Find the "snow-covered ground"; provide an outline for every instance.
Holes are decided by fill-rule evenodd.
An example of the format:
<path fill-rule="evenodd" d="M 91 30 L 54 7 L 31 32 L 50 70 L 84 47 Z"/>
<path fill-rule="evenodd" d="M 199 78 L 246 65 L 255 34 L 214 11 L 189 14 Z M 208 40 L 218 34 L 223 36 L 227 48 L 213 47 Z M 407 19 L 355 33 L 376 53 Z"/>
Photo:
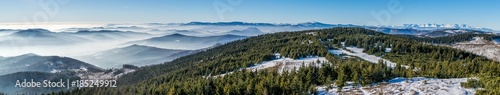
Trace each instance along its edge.
<path fill-rule="evenodd" d="M 494 43 L 485 43 L 490 41 L 486 41 L 482 38 L 478 37 L 474 37 L 474 40 L 470 41 L 462 42 L 451 45 L 446 45 L 457 49 L 459 49 L 464 50 L 479 55 L 484 56 L 488 58 L 496 61 L 500 61 L 500 47 L 498 44 L 500 41 L 500 39 L 495 39 L 497 40 L 491 41 Z"/>
<path fill-rule="evenodd" d="M 122 68 L 120 69 L 114 69 L 110 72 L 105 72 L 89 73 L 85 72 L 83 73 L 79 73 L 78 76 L 83 79 L 95 80 L 112 79 L 116 79 L 126 74 L 131 73 L 137 70 L 133 69 L 130 69 Z"/>
<path fill-rule="evenodd" d="M 486 44 L 486 43 L 483 39 L 483 37 L 473 37 L 473 40 L 470 41 L 457 43 L 458 44 Z"/>
<path fill-rule="evenodd" d="M 353 52 L 350 52 L 346 50 L 341 49 L 337 50 L 329 50 L 329 52 L 337 55 L 342 54 L 346 54 L 352 56 L 356 56 L 367 61 L 374 63 L 378 63 L 380 61 L 378 60 L 383 60 L 387 65 L 387 66 L 391 67 L 395 67 L 396 63 L 390 61 L 374 55 L 370 55 L 363 52 L 363 48 L 351 47 L 347 47 L 345 48 Z"/>
<path fill-rule="evenodd" d="M 385 51 L 383 51 L 387 53 L 391 52 L 392 48 L 385 48 Z"/>
<path fill-rule="evenodd" d="M 310 56 L 306 58 L 295 59 L 287 58 L 282 58 L 269 61 L 263 62 L 260 64 L 256 64 L 255 66 L 249 67 L 246 69 L 254 71 L 257 70 L 261 70 L 272 67 L 279 66 L 277 67 L 280 73 L 286 70 L 290 71 L 294 69 L 298 69 L 302 66 L 309 66 L 312 64 L 316 66 L 320 66 L 321 63 L 324 63 L 329 61 L 324 57 L 319 57 L 315 56 L 315 57 Z M 318 64 L 313 64 L 315 63 L 319 62 L 317 61 L 321 62 Z"/>
<path fill-rule="evenodd" d="M 343 94 L 350 95 L 354 94 L 375 95 L 381 95 L 379 94 L 388 95 L 416 95 L 414 94 L 423 95 L 472 95 L 477 91 L 474 89 L 460 87 L 460 83 L 467 81 L 467 78 L 462 78 L 442 79 L 428 78 L 419 77 L 413 78 L 407 82 L 405 78 L 395 78 L 386 83 L 380 83 L 376 85 L 363 87 L 357 86 L 353 86 L 353 82 L 347 82 L 348 86 L 343 87 L 341 91 L 337 91 L 337 87 L 333 84 L 333 88 L 327 91 L 325 90 L 326 86 L 319 86 L 315 88 L 319 91 L 317 93 L 321 95 L 339 95 Z"/>
<path fill-rule="evenodd" d="M 248 67 L 247 66 L 247 70 L 257 71 L 266 69 L 276 67 L 279 73 L 281 73 L 286 70 L 288 71 L 292 71 L 294 69 L 298 69 L 302 66 L 310 66 L 311 64 L 315 66 L 321 66 L 322 63 L 325 63 L 329 61 L 324 57 L 312 56 L 308 56 L 310 57 L 297 59 L 287 58 L 280 58 L 269 61 L 265 61 L 259 64 L 255 64 L 254 66 Z M 234 72 L 227 72 L 229 73 L 221 74 L 213 77 L 224 76 L 232 73 Z M 321 63 L 317 64 L 315 64 L 319 61 Z"/>
<path fill-rule="evenodd" d="M 493 39 L 493 42 L 498 45 L 500 46 L 500 39 Z"/>
<path fill-rule="evenodd" d="M 337 55 L 343 54 L 343 53 L 345 50 L 338 49 L 340 50 L 329 50 L 329 52 L 334 54 Z M 346 52 L 347 52 L 348 51 L 346 51 Z"/>

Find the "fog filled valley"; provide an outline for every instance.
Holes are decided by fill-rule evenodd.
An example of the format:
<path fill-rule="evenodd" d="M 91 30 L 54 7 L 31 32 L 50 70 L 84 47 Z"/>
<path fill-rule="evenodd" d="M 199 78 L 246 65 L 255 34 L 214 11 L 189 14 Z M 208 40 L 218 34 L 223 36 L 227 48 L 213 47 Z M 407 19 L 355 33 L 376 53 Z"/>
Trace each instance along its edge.
<path fill-rule="evenodd" d="M 319 28 L 325 28 L 328 26 L 301 27 L 295 26 L 291 27 L 279 26 L 267 26 L 253 25 L 249 23 L 236 23 L 241 25 L 216 25 L 205 25 L 194 22 L 190 23 L 164 23 L 126 24 L 110 24 L 98 26 L 87 25 L 87 26 L 79 24 L 71 27 L 51 27 L 50 30 L 39 28 L 23 29 L 25 28 L 13 29 L 4 29 L 0 30 L 0 79 L 10 80 L 0 82 L 0 92 L 12 94 L 17 93 L 48 93 L 52 91 L 65 90 L 64 89 L 24 88 L 19 88 L 13 87 L 15 80 L 30 79 L 34 78 L 39 80 L 46 79 L 48 80 L 60 78 L 71 79 L 115 79 L 119 76 L 134 71 L 136 66 L 147 66 L 171 61 L 177 58 L 209 49 L 231 41 L 243 39 L 248 37 L 270 33 L 285 31 L 305 30 Z M 34 73 L 48 75 L 37 79 Z M 130 65 L 134 68 L 126 68 L 122 65 Z"/>
<path fill-rule="evenodd" d="M 134 24 L 130 23 L 97 25 L 90 27 L 83 27 L 75 26 L 49 29 L 33 28 L 0 29 L 0 92 L 10 94 L 36 93 L 37 94 L 64 91 L 58 94 L 122 94 L 126 93 L 147 94 L 167 94 L 174 89 L 176 94 L 222 94 L 218 92 L 229 94 L 267 94 L 271 93 L 294 94 L 462 94 L 487 93 L 495 88 L 484 84 L 473 84 L 472 80 L 489 80 L 485 82 L 498 81 L 497 77 L 483 77 L 490 75 L 498 75 L 500 52 L 500 36 L 491 29 L 474 27 L 466 25 L 456 25 L 432 24 L 393 26 L 372 26 L 345 24 L 328 24 L 317 22 L 309 22 L 293 24 L 275 23 L 221 22 L 191 22 L 187 23 L 144 23 Z M 22 88 L 14 87 L 16 80 L 24 79 L 45 80 L 56 80 L 63 79 L 74 80 L 87 79 L 91 80 L 104 79 L 117 79 L 119 87 L 107 89 L 99 88 L 78 89 L 54 88 Z M 281 80 L 277 84 L 270 82 L 274 80 Z M 148 84 L 159 83 L 149 88 Z M 265 90 L 275 88 L 277 92 Z M 454 70 L 465 70 L 458 72 L 449 72 Z M 448 69 L 435 69 L 436 66 Z M 255 84 L 247 81 L 260 81 Z M 284 87 L 291 86 L 298 88 Z M 208 84 L 203 86 L 199 84 Z"/>

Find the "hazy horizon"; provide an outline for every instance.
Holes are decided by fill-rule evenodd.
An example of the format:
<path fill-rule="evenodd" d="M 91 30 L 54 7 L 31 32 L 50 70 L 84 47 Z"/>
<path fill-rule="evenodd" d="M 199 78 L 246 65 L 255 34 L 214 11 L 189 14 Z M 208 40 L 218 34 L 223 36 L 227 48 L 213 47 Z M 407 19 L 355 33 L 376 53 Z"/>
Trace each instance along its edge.
<path fill-rule="evenodd" d="M 41 2 L 44 0 L 20 0 L 10 1 L 1 2 L 0 8 L 5 9 L 0 12 L 9 14 L 0 16 L 0 23 L 19 23 L 40 25 L 38 24 L 67 22 L 76 23 L 179 23 L 195 21 L 210 22 L 225 22 L 232 21 L 255 22 L 278 23 L 295 23 L 315 21 L 333 24 L 379 25 L 425 24 L 429 23 L 444 24 L 467 24 L 472 26 L 488 28 L 496 30 L 500 30 L 500 26 L 496 23 L 500 21 L 498 12 L 492 12 L 500 9 L 498 5 L 500 1 L 494 0 L 477 1 L 471 0 L 459 0 L 451 2 L 447 1 L 415 0 L 381 0 L 373 1 L 345 0 L 338 0 L 315 2 L 310 2 L 306 0 L 289 0 L 285 1 L 275 0 L 271 1 L 267 0 L 196 0 L 197 4 L 192 1 L 176 0 L 148 1 L 148 2 L 128 0 L 122 0 L 118 2 L 114 0 L 52 0 Z M 450 6 L 464 7 L 465 8 L 448 7 Z"/>
<path fill-rule="evenodd" d="M 173 24 L 184 23 L 190 23 L 188 22 L 128 22 L 114 23 L 94 22 L 47 22 L 49 23 L 39 24 L 19 23 L 0 23 L 0 29 L 46 29 L 55 32 L 64 32 L 60 30 L 63 30 L 69 28 L 86 28 L 103 27 L 110 24 L 128 24 L 132 25 L 137 24 L 158 23 L 170 24 L 175 23 Z M 292 23 L 288 23 L 284 22 L 280 23 L 264 22 L 248 22 L 250 23 L 262 23 L 283 24 L 295 24 L 304 23 L 306 22 Z M 495 29 L 493 28 L 474 25 L 468 24 L 466 24 L 477 28 L 487 28 L 495 30 L 491 32 L 500 32 L 499 29 Z M 464 24 L 466 23 L 404 23 L 407 24 Z M 399 24 L 401 25 L 370 25 L 373 26 L 403 26 L 403 24 Z M 220 21 L 223 22 L 246 22 L 248 21 Z M 326 23 L 327 24 L 351 24 L 349 23 Z M 210 22 L 208 21 L 189 21 L 192 22 Z M 325 23 L 326 22 L 317 21 L 314 21 L 315 22 Z M 355 25 L 361 25 L 359 24 L 352 24 Z M 313 22 L 313 21 L 309 21 L 309 22 Z"/>

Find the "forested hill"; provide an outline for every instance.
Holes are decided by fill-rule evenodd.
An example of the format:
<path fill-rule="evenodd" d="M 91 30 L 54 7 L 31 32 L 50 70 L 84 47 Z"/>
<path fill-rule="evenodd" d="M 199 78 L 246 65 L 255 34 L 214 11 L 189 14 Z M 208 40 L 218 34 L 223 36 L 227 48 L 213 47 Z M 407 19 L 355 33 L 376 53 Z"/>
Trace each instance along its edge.
<path fill-rule="evenodd" d="M 490 41 L 494 39 L 500 39 L 500 36 L 489 34 L 478 34 L 474 33 L 470 32 L 472 33 L 466 33 L 454 35 L 449 36 L 435 37 L 420 37 L 409 35 L 398 35 L 398 36 L 409 39 L 421 42 L 431 43 L 436 44 L 452 44 L 460 42 L 468 41 L 473 40 L 474 37 L 483 37 L 485 41 L 486 40 Z"/>
<path fill-rule="evenodd" d="M 424 44 L 406 37 L 385 34 L 361 28 L 334 28 L 328 29 L 275 33 L 257 36 L 235 41 L 204 51 L 177 59 L 163 64 L 143 67 L 135 72 L 125 75 L 118 80 L 119 88 L 88 88 L 59 93 L 60 94 L 76 94 L 85 95 L 96 94 L 113 95 L 136 94 L 142 95 L 161 94 L 179 94 L 183 95 L 218 94 L 252 95 L 273 94 L 315 94 L 315 86 L 335 83 L 341 87 L 347 81 L 353 81 L 358 84 L 367 85 L 371 83 L 380 82 L 396 77 L 420 77 L 443 78 L 471 77 L 476 76 L 481 77 L 481 83 L 473 85 L 479 85 L 485 89 L 477 92 L 481 94 L 499 94 L 500 89 L 496 86 L 500 81 L 500 63 L 489 60 L 483 57 L 459 50 L 447 47 Z M 307 56 L 318 56 L 325 57 L 329 61 L 319 66 L 307 66 L 290 72 L 278 73 L 273 69 L 258 71 L 249 71 L 245 68 L 264 61 L 273 60 L 278 52 L 281 56 L 296 59 L 303 58 Z M 382 63 L 374 64 L 355 57 L 342 57 L 329 53 L 329 50 L 350 47 L 363 48 L 366 53 L 373 54 L 392 61 L 398 64 L 391 68 Z M 227 73 L 232 72 L 223 77 L 209 77 Z M 391 48 L 391 52 L 385 52 L 387 48 Z"/>

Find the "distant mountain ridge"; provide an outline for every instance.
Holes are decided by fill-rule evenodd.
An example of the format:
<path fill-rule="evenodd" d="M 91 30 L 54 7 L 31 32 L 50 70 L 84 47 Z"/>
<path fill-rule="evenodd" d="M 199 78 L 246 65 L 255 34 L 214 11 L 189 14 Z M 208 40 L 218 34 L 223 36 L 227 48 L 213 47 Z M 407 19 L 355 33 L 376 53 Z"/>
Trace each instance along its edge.
<path fill-rule="evenodd" d="M 48 30 L 42 29 L 28 29 L 26 30 L 21 30 L 8 35 L 1 36 L 0 39 L 0 45 L 13 45 L 11 44 L 20 45 L 25 45 L 29 46 L 40 45 L 66 45 L 82 43 L 90 42 L 90 40 L 88 39 L 68 34 L 52 32 Z"/>
<path fill-rule="evenodd" d="M 456 29 L 469 30 L 473 30 L 489 32 L 495 31 L 493 30 L 488 28 L 476 27 L 465 24 L 404 24 L 400 26 L 397 26 L 384 25 L 372 26 L 364 26 L 362 27 L 377 28 L 383 28 L 400 29 L 408 29 L 425 30 L 434 30 L 451 29 Z"/>
<path fill-rule="evenodd" d="M 329 24 L 318 22 L 312 21 L 314 22 L 306 22 L 294 24 L 284 23 L 254 23 L 244 22 L 235 21 L 231 22 L 192 22 L 181 24 L 182 25 L 206 25 L 223 26 L 271 26 L 288 27 L 330 27 L 347 26 L 354 26 L 356 25 L 348 24 Z"/>
<path fill-rule="evenodd" d="M 252 23 L 244 22 L 235 21 L 231 22 L 191 22 L 183 24 L 180 25 L 214 25 L 229 26 L 238 25 L 247 26 L 251 25 L 262 26 L 276 26 L 276 24 L 266 23 Z"/>
<path fill-rule="evenodd" d="M 51 56 L 41 56 L 34 54 L 23 54 L 25 55 L 21 55 L 12 57 L 7 57 L 0 59 L 0 75 L 12 73 L 16 72 L 29 71 L 50 72 L 56 72 L 66 70 L 81 70 L 91 72 L 97 72 L 102 71 L 104 70 L 100 68 L 95 66 L 75 59 L 67 57 Z"/>
<path fill-rule="evenodd" d="M 23 30 L 16 32 L 10 35 L 12 35 L 24 37 L 48 37 L 50 33 L 51 34 L 56 34 L 53 32 L 48 31 L 50 30 L 40 29 L 26 29 L 28 30 Z"/>
<path fill-rule="evenodd" d="M 473 32 L 473 33 L 486 34 L 492 34 L 492 29 L 476 27 L 471 26 L 464 24 L 405 24 L 401 26 L 361 26 L 364 28 L 372 30 L 381 32 L 387 34 L 392 34 L 413 35 L 418 36 L 435 37 L 439 37 L 451 35 Z"/>
<path fill-rule="evenodd" d="M 470 30 L 454 29 L 444 29 L 442 30 L 438 30 L 430 32 L 425 34 L 420 35 L 418 36 L 429 37 L 439 37 L 448 36 L 462 34 L 466 33 L 479 34 L 486 34 L 486 32 L 475 30 Z"/>
<path fill-rule="evenodd" d="M 491 29 L 485 28 L 475 27 L 465 24 L 403 24 L 403 27 L 410 28 L 418 29 L 419 28 L 433 28 L 450 29 L 466 29 L 473 30 L 490 31 L 494 31 Z"/>
<path fill-rule="evenodd" d="M 112 30 L 80 30 L 74 33 L 78 34 L 91 33 L 128 33 L 143 34 L 148 34 L 146 33 L 135 32 L 127 31 Z"/>
<path fill-rule="evenodd" d="M 97 53 L 97 54 L 88 55 L 77 58 L 96 65 L 97 65 L 103 68 L 118 68 L 125 64 L 129 64 L 139 66 L 143 66 L 155 64 L 159 64 L 161 63 L 170 61 L 181 56 L 188 55 L 190 50 L 183 50 L 165 49 L 154 47 L 134 44 L 130 46 L 119 48 L 112 49 Z"/>
<path fill-rule="evenodd" d="M 266 34 L 257 28 L 255 27 L 249 27 L 249 28 L 242 30 L 233 30 L 228 32 L 228 34 L 231 34 L 245 36 L 255 36 L 263 34 Z"/>
<path fill-rule="evenodd" d="M 89 39 L 92 39 L 100 41 L 105 40 L 121 40 L 127 38 L 145 38 L 151 36 L 151 35 L 147 33 L 137 32 L 126 31 L 112 30 L 80 30 L 74 33 L 68 33 L 70 34 L 81 37 Z"/>
<path fill-rule="evenodd" d="M 125 43 L 125 45 L 132 45 L 134 44 L 151 46 L 170 49 L 183 49 L 194 50 L 209 47 L 214 45 L 218 43 L 225 43 L 236 40 L 237 40 L 249 37 L 247 36 L 243 36 L 230 34 L 214 36 L 207 36 L 203 37 L 195 36 L 190 36 L 177 33 L 169 35 L 168 35 L 146 39 L 145 40 L 133 41 Z"/>
<path fill-rule="evenodd" d="M 342 24 L 330 24 L 318 22 L 308 22 L 293 24 L 282 23 L 278 24 L 272 23 L 252 23 L 235 21 L 233 22 L 193 22 L 181 24 L 182 25 L 194 25 L 217 26 L 248 26 L 252 27 L 259 26 L 285 27 L 321 27 L 325 28 L 340 27 L 360 27 L 377 31 L 388 34 L 392 34 L 415 35 L 424 35 L 435 31 L 450 30 L 478 31 L 489 32 L 495 31 L 494 30 L 487 28 L 476 27 L 465 24 L 405 24 L 397 26 L 385 25 L 364 25 Z M 444 35 L 438 35 L 441 36 L 446 36 Z"/>
<path fill-rule="evenodd" d="M 294 26 L 299 27 L 297 26 L 304 27 L 325 27 L 346 26 L 351 26 L 372 27 L 388 28 L 409 29 L 423 29 L 427 28 L 446 29 L 467 29 L 474 30 L 489 31 L 493 31 L 492 29 L 486 28 L 476 27 L 465 24 L 430 24 L 432 23 L 426 24 L 404 24 L 399 26 L 381 25 L 373 25 L 375 26 L 369 25 L 363 25 L 343 24 L 330 24 L 313 21 L 311 22 L 306 22 L 294 24 L 284 23 L 278 23 L 280 24 L 274 23 L 252 23 L 246 22 L 235 21 L 231 22 L 192 22 L 181 24 L 182 25 L 210 25 L 229 26 L 233 26 L 237 25 L 242 26 Z"/>

